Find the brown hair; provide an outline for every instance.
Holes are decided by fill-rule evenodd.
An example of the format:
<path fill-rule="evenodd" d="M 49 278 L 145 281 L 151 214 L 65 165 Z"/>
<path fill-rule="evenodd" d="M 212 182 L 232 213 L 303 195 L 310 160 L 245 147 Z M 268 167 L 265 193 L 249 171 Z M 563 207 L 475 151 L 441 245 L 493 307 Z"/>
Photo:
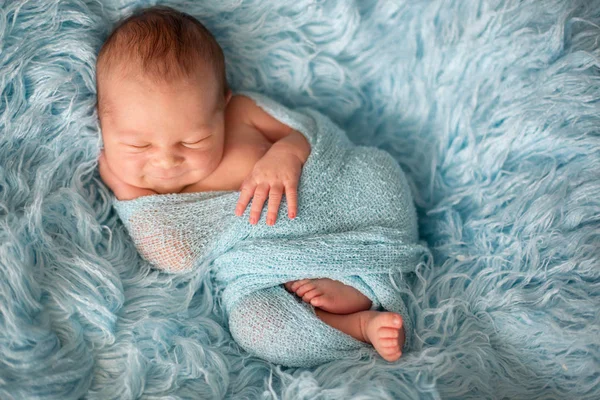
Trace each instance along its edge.
<path fill-rule="evenodd" d="M 218 80 L 222 86 L 222 93 L 226 93 L 228 89 L 226 77 L 224 55 L 220 46 L 209 30 L 195 18 L 190 15 L 165 6 L 156 6 L 141 10 L 121 21 L 105 41 L 98 55 L 96 70 L 97 84 L 99 79 L 116 66 L 126 69 L 139 68 L 144 75 L 162 82 L 169 82 L 192 77 L 198 69 L 199 63 L 208 63 L 213 69 Z M 98 85 L 98 98 L 101 94 Z"/>

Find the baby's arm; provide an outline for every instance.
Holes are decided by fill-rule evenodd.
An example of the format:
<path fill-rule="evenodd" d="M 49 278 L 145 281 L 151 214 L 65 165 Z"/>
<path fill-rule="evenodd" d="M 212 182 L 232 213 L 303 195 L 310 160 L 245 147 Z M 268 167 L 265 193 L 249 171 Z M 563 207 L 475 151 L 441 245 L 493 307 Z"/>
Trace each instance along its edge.
<path fill-rule="evenodd" d="M 118 200 L 130 200 L 147 195 L 158 194 L 155 191 L 148 189 L 136 187 L 128 184 L 122 180 L 108 167 L 105 156 L 104 151 L 102 149 L 99 159 L 99 171 L 103 181 L 114 193 Z"/>
<path fill-rule="evenodd" d="M 274 118 L 257 105 L 254 101 L 244 96 L 240 96 L 247 105 L 247 121 L 259 131 L 274 145 L 270 148 L 283 151 L 296 155 L 303 165 L 306 161 L 311 151 L 310 144 L 303 134 Z"/>
<path fill-rule="evenodd" d="M 285 193 L 288 206 L 288 217 L 294 219 L 297 213 L 297 188 L 299 183 L 302 167 L 310 155 L 311 149 L 310 144 L 303 134 L 274 118 L 260 107 L 250 98 L 238 95 L 232 98 L 229 107 L 234 108 L 237 115 L 241 115 L 245 123 L 262 133 L 265 138 L 273 144 L 261 160 L 257 162 L 253 170 L 245 180 L 240 189 L 241 193 L 236 208 L 236 215 L 241 216 L 252 198 L 253 198 L 249 221 L 254 224 L 258 221 L 264 204 L 268 197 L 267 225 L 274 225 L 283 194 Z"/>

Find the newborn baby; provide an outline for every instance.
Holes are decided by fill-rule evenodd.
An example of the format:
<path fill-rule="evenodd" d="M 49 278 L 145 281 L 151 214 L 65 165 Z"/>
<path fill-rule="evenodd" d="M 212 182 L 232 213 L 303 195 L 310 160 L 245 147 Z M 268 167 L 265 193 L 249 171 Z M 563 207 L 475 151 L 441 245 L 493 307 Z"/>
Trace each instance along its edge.
<path fill-rule="evenodd" d="M 97 61 L 98 112 L 104 145 L 99 158 L 99 168 L 102 179 L 119 200 L 131 200 L 142 196 L 213 191 L 240 191 L 239 202 L 232 212 L 241 217 L 252 199 L 249 224 L 258 224 L 264 204 L 268 200 L 267 225 L 275 224 L 283 193 L 286 197 L 289 218 L 295 218 L 297 211 L 297 188 L 303 166 L 312 150 L 304 135 L 269 115 L 250 98 L 242 95 L 233 95 L 227 84 L 223 52 L 211 33 L 193 17 L 166 7 L 153 7 L 129 17 L 118 26 L 103 45 Z M 396 361 L 400 356 L 405 337 L 401 315 L 396 313 L 370 310 L 372 301 L 358 290 L 335 280 L 324 278 L 292 281 L 285 284 L 286 289 L 314 307 L 317 316 L 327 324 L 363 342 L 370 343 L 386 361 Z"/>

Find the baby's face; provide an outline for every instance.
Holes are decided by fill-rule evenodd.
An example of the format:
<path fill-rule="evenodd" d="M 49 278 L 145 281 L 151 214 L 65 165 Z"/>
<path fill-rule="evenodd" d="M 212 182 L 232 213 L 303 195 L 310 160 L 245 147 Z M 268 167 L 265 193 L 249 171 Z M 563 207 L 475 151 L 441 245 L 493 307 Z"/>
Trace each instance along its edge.
<path fill-rule="evenodd" d="M 102 109 L 99 115 L 107 165 L 124 182 L 137 187 L 152 189 L 159 193 L 177 193 L 186 186 L 201 181 L 214 171 L 222 159 L 224 139 L 224 110 L 226 103 L 216 82 L 212 79 L 171 84 L 158 84 L 142 79 L 107 77 L 102 81 Z"/>

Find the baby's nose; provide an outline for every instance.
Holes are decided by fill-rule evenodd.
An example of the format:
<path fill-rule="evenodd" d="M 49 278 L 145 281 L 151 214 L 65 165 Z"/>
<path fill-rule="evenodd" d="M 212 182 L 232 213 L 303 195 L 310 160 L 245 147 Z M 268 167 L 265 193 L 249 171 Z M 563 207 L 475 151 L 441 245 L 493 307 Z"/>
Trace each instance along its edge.
<path fill-rule="evenodd" d="M 168 169 L 178 166 L 182 162 L 181 158 L 174 155 L 167 154 L 163 154 L 154 158 L 152 163 L 155 167 L 167 170 Z"/>

